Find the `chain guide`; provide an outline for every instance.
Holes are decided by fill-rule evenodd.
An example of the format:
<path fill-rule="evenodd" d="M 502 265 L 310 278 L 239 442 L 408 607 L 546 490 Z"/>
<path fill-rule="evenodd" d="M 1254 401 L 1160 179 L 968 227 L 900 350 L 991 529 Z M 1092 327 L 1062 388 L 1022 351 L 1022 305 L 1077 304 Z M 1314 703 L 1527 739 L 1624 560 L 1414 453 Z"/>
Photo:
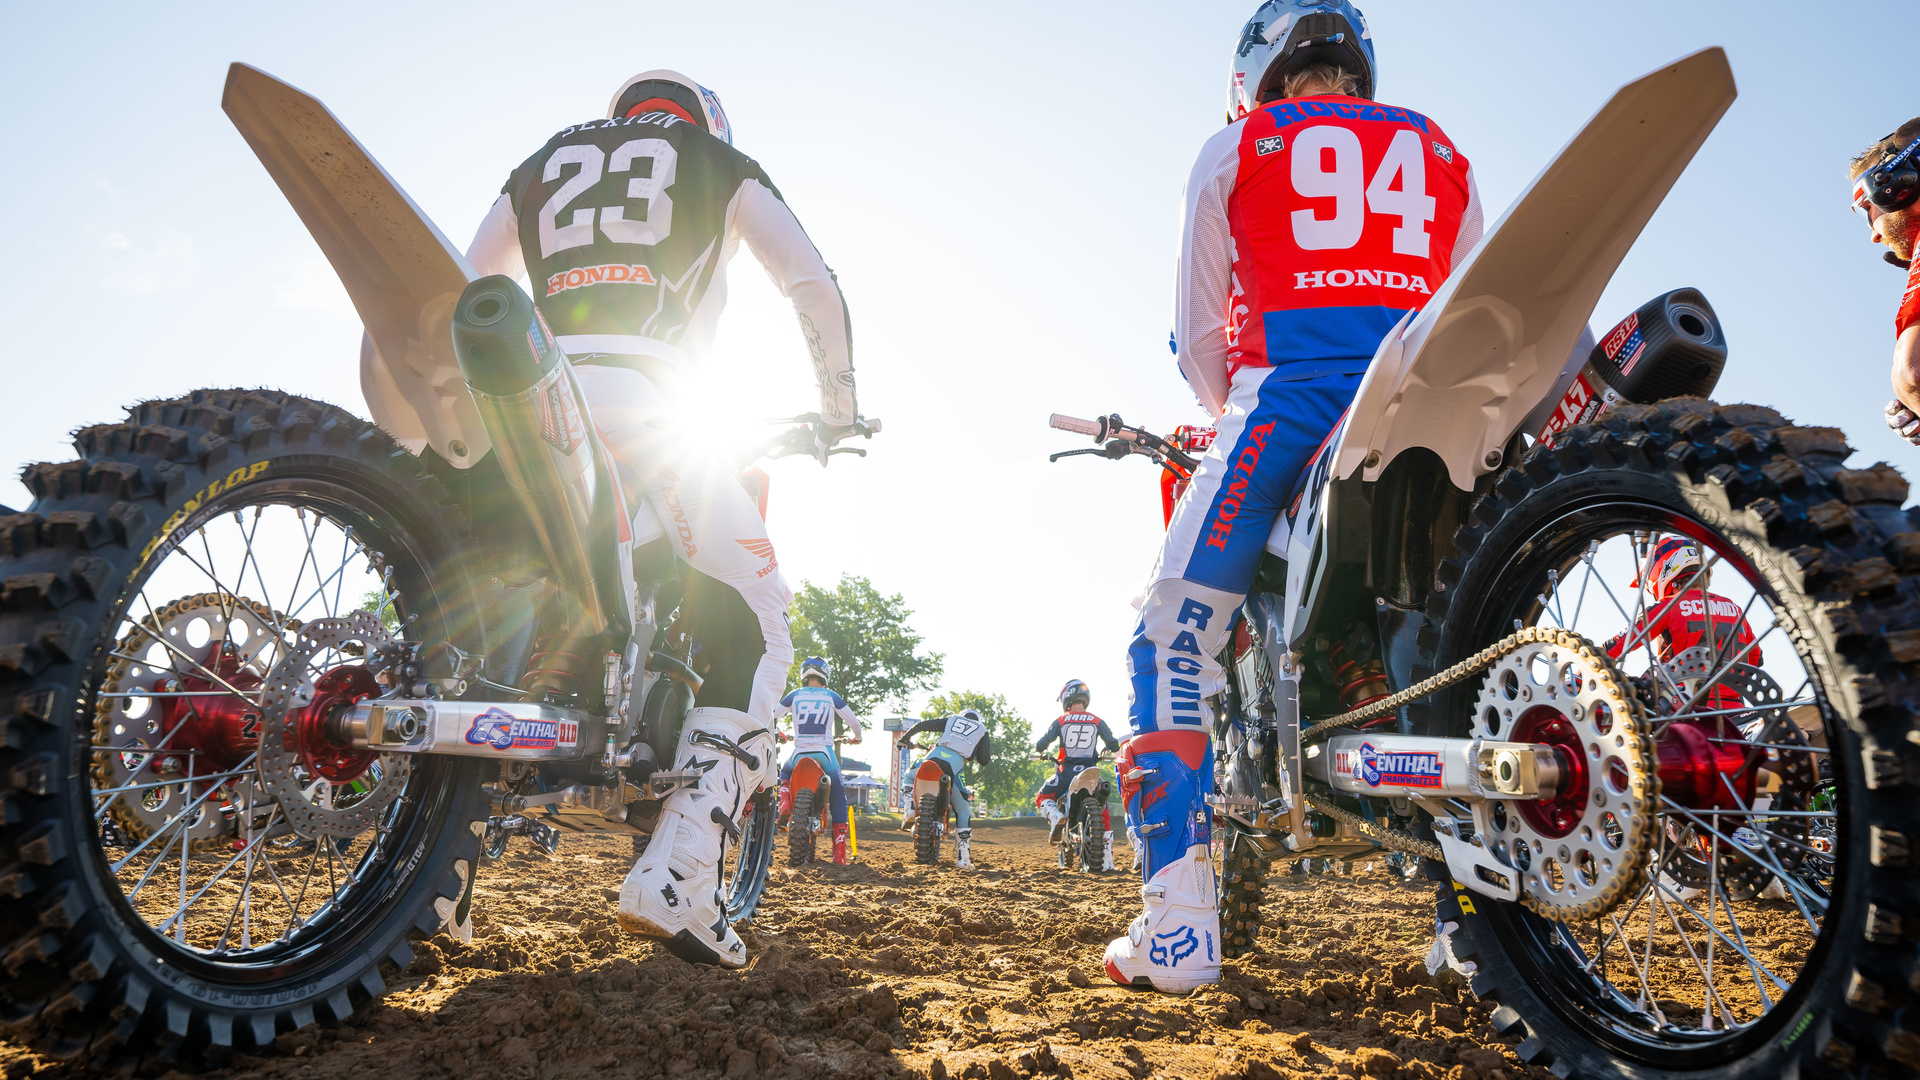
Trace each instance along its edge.
<path fill-rule="evenodd" d="M 336 694 L 344 700 L 367 696 L 378 689 L 364 668 L 337 668 L 315 677 L 313 659 L 320 654 L 358 641 L 369 655 L 397 644 L 374 613 L 362 610 L 343 617 L 314 620 L 303 628 L 287 656 L 271 670 L 265 682 L 257 770 L 261 787 L 278 805 L 288 825 L 301 837 L 349 839 L 377 826 L 381 815 L 398 799 L 414 768 L 409 754 L 395 753 L 368 754 L 350 781 L 329 779 L 332 762 L 315 757 L 309 713 L 317 695 Z M 337 678 L 338 672 L 362 672 L 365 680 L 355 686 Z"/>

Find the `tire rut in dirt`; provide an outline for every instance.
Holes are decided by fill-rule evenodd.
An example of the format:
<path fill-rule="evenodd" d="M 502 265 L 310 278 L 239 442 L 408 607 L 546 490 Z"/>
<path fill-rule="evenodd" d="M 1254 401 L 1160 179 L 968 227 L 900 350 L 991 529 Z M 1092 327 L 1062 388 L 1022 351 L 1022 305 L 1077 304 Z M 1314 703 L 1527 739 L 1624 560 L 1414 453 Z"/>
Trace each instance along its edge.
<path fill-rule="evenodd" d="M 1599 424 L 1569 429 L 1551 447 L 1535 446 L 1487 487 L 1453 541 L 1459 553 L 1442 564 L 1419 641 L 1427 670 L 1438 670 L 1508 631 L 1519 599 L 1501 596 L 1501 574 L 1547 544 L 1546 524 L 1628 505 L 1658 508 L 1705 528 L 1767 589 L 1776 622 L 1785 625 L 1821 701 L 1844 818 L 1832 904 L 1790 990 L 1738 1034 L 1678 1047 L 1627 1034 L 1609 1017 L 1617 1007 L 1555 972 L 1552 922 L 1443 883 L 1438 908 L 1441 919 L 1461 922 L 1454 953 L 1479 965 L 1472 989 L 1501 1006 L 1492 1015 L 1495 1028 L 1520 1037 L 1519 1057 L 1563 1076 L 1612 1077 L 1626 1072 L 1740 1078 L 1911 1073 L 1920 1067 L 1920 1037 L 1896 1021 L 1902 1003 L 1912 1003 L 1920 893 L 1911 843 L 1920 827 L 1920 732 L 1912 708 L 1920 676 L 1920 533 L 1902 508 L 1908 485 L 1891 467 L 1845 468 L 1850 449 L 1838 429 L 1794 427 L 1772 409 L 1679 398 L 1653 406 L 1620 406 Z M 1440 698 L 1430 717 L 1458 715 L 1457 700 Z"/>
<path fill-rule="evenodd" d="M 27 512 L 0 518 L 0 700 L 7 735 L 0 749 L 0 774 L 10 779 L 0 820 L 0 923 L 7 949 L 0 989 L 9 1036 L 49 1055 L 131 1067 L 150 1055 L 191 1058 L 209 1047 L 256 1045 L 316 1019 L 339 1021 L 384 988 L 380 965 L 410 963 L 409 933 L 431 933 L 442 922 L 434 902 L 457 900 L 480 852 L 470 823 L 486 813 L 473 767 L 440 763 L 415 771 L 417 805 L 377 871 L 389 876 L 388 899 L 339 922 L 345 928 L 267 970 L 194 955 L 156 934 L 129 904 L 102 854 L 87 781 L 94 690 L 139 581 L 198 523 L 266 492 L 297 501 L 303 483 L 349 493 L 367 506 L 395 508 L 399 520 L 368 527 L 368 544 L 439 553 L 461 550 L 461 514 L 415 459 L 372 425 L 330 405 L 278 392 L 223 389 L 133 406 L 123 422 L 82 429 L 73 439 L 81 460 L 28 466 L 22 478 L 36 498 Z M 423 629 L 445 625 L 473 606 L 472 585 L 457 572 L 426 579 L 416 566 L 396 566 Z"/>

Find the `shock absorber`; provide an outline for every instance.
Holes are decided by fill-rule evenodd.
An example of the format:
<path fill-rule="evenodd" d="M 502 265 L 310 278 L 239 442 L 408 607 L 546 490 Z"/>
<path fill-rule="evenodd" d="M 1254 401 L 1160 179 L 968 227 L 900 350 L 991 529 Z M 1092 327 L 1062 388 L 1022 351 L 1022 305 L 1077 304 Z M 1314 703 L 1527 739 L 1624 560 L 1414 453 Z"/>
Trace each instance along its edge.
<path fill-rule="evenodd" d="M 1346 643 L 1336 640 L 1328 647 L 1327 658 L 1333 670 L 1335 683 L 1343 709 L 1351 710 L 1388 696 L 1390 692 L 1381 662 L 1378 658 L 1359 659 L 1350 655 Z"/>
<path fill-rule="evenodd" d="M 562 631 L 540 635 L 535 641 L 535 647 L 522 683 L 522 690 L 545 700 L 566 699 L 578 694 L 580 674 L 585 670 L 589 653 L 587 637 Z"/>

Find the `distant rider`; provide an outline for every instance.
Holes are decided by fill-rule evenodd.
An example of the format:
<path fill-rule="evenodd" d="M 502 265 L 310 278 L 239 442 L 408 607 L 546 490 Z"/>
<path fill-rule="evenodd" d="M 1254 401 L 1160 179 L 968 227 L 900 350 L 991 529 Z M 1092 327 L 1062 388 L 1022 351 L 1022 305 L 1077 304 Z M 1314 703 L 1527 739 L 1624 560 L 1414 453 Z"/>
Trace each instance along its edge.
<path fill-rule="evenodd" d="M 1848 176 L 1853 182 L 1852 207 L 1866 215 L 1873 242 L 1887 246 L 1884 259 L 1908 271 L 1905 289 L 1895 317 L 1896 346 L 1893 353 L 1891 379 L 1895 397 L 1885 408 L 1888 425 L 1909 442 L 1920 446 L 1920 336 L 1920 266 L 1915 265 L 1916 238 L 1920 236 L 1920 212 L 1913 207 L 1920 194 L 1920 117 L 1915 117 L 1861 152 L 1852 161 Z"/>
<path fill-rule="evenodd" d="M 1036 805 L 1050 824 L 1049 841 L 1056 845 L 1062 842 L 1067 824 L 1066 809 L 1061 806 L 1060 797 L 1083 770 L 1100 768 L 1099 755 L 1102 743 L 1109 752 L 1119 750 L 1119 744 L 1105 721 L 1087 711 L 1090 701 L 1090 690 L 1084 681 L 1073 679 L 1064 684 L 1059 699 L 1067 711 L 1057 718 L 1035 744 L 1035 751 L 1043 752 L 1057 740 L 1059 744 L 1056 771 L 1043 782 L 1036 796 Z M 1102 804 L 1101 817 L 1104 840 L 1103 872 L 1114 870 L 1110 809 Z"/>
<path fill-rule="evenodd" d="M 804 757 L 814 757 L 830 780 L 833 829 L 833 862 L 838 865 L 848 864 L 848 805 L 842 773 L 835 746 L 835 719 L 847 724 L 847 744 L 859 745 L 864 737 L 861 721 L 839 694 L 829 688 L 830 668 L 824 657 L 809 657 L 801 663 L 802 685 L 782 697 L 773 719 L 775 723 L 791 714 L 794 722 L 794 750 L 780 770 L 779 780 L 783 794 L 779 811 L 783 820 L 791 814 L 793 794 L 789 786 L 797 762 Z"/>
<path fill-rule="evenodd" d="M 794 305 L 820 391 L 819 453 L 850 433 L 857 418 L 847 315 L 835 278 L 760 165 L 732 147 L 732 132 L 716 95 L 682 74 L 659 69 L 630 78 L 614 95 L 606 116 L 560 130 L 511 174 L 469 249 L 468 259 L 479 274 L 530 275 L 537 308 L 568 355 L 599 431 L 645 495 L 693 575 L 683 606 L 708 670 L 668 767 L 700 778 L 666 797 L 651 841 L 622 886 L 617 917 L 627 929 L 661 939 L 682 959 L 738 967 L 747 961 L 743 944 L 724 918 L 718 885 L 726 835 L 748 796 L 776 781 L 772 720 L 793 656 L 786 615 L 792 597 L 756 506 L 725 461 L 673 433 L 681 378 L 706 358 L 726 293 L 725 265 L 743 240 Z"/>
<path fill-rule="evenodd" d="M 953 716 L 925 719 L 901 734 L 901 742 L 906 743 L 920 733 L 935 733 L 937 737 L 933 746 L 908 775 L 917 773 L 919 765 L 929 760 L 936 761 L 948 776 L 951 802 L 956 820 L 956 867 L 966 869 L 973 869 L 970 854 L 972 793 L 961 783 L 962 770 L 969 759 L 982 768 L 990 766 L 992 753 L 991 737 L 985 722 L 977 710 L 968 708 Z M 903 831 L 911 829 L 916 821 L 917 807 L 909 809 L 900 826 Z"/>
<path fill-rule="evenodd" d="M 1372 103 L 1376 74 L 1368 25 L 1347 0 L 1270 0 L 1259 7 L 1238 38 L 1229 85 L 1228 125 L 1206 142 L 1188 179 L 1177 276 L 1173 345 L 1189 385 L 1216 422 L 1217 434 L 1172 516 L 1127 658 L 1132 684 L 1130 761 L 1120 778 L 1130 827 L 1145 840 L 1143 913 L 1106 952 L 1106 970 L 1117 982 L 1182 993 L 1219 980 L 1218 900 L 1208 856 L 1212 767 L 1206 700 L 1225 687 L 1217 656 L 1251 582 L 1263 549 L 1305 466 L 1346 410 L 1380 342 L 1407 313 L 1420 309 L 1481 235 L 1481 215 L 1467 159 L 1436 123 L 1411 110 Z"/>
<path fill-rule="evenodd" d="M 1636 618 L 1633 628 L 1610 639 L 1604 646 L 1609 656 L 1618 659 L 1644 646 L 1653 660 L 1665 664 L 1690 649 L 1704 645 L 1713 651 L 1717 667 L 1733 661 L 1759 667 L 1763 655 L 1741 604 L 1710 591 L 1711 571 L 1705 568 L 1700 547 L 1686 538 L 1666 535 L 1648 552 L 1641 575 L 1632 583 L 1635 589 L 1644 587 L 1646 613 Z M 1739 709 L 1744 704 L 1737 690 L 1722 681 L 1688 711 L 1717 711 L 1726 725 L 1737 723 L 1737 717 L 1720 710 Z M 1670 708 L 1679 709 L 1687 700 L 1673 697 L 1677 688 L 1663 681 L 1656 684 L 1656 693 Z"/>

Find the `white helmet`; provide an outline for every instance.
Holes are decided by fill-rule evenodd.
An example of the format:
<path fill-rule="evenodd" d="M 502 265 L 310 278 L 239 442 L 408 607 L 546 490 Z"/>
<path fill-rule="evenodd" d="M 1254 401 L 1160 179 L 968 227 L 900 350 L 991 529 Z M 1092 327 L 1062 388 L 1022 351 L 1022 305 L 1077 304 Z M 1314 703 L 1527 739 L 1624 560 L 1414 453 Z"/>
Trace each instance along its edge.
<path fill-rule="evenodd" d="M 1231 69 L 1227 122 L 1232 122 L 1258 109 L 1264 94 L 1275 89 L 1284 76 L 1314 63 L 1327 63 L 1349 70 L 1361 80 L 1357 96 L 1372 100 L 1377 80 L 1370 32 L 1364 16 L 1347 0 L 1265 0 L 1246 24 L 1237 43 Z"/>
<path fill-rule="evenodd" d="M 716 94 L 683 74 L 667 69 L 656 69 L 639 74 L 626 81 L 615 94 L 609 104 L 608 120 L 630 115 L 639 106 L 657 101 L 672 106 L 667 110 L 682 114 L 684 118 L 701 125 L 703 130 L 733 145 L 731 126 Z"/>

